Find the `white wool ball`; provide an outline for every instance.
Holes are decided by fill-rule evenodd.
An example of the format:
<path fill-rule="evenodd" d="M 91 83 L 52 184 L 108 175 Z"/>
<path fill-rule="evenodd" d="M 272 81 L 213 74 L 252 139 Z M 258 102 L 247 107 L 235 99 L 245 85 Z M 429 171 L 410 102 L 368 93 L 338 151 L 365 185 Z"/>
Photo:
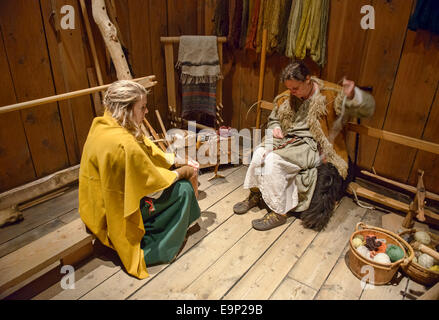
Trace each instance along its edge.
<path fill-rule="evenodd" d="M 366 248 L 368 247 L 361 245 L 363 246 L 359 246 L 356 250 L 360 253 L 359 254 L 368 259 L 370 259 L 370 251 Z"/>
<path fill-rule="evenodd" d="M 433 266 L 434 262 L 434 258 L 429 255 L 424 253 L 425 254 L 420 255 L 418 259 L 418 264 L 419 264 L 425 268 L 429 269 L 429 268 Z"/>
<path fill-rule="evenodd" d="M 417 231 L 414 236 L 415 240 L 420 242 L 426 245 L 429 245 L 430 241 L 431 243 L 431 239 L 430 235 L 427 232 L 423 231 Z"/>
<path fill-rule="evenodd" d="M 386 253 L 379 253 L 374 257 L 374 261 L 379 263 L 386 264 L 390 264 L 391 262 L 390 258 L 389 257 Z"/>

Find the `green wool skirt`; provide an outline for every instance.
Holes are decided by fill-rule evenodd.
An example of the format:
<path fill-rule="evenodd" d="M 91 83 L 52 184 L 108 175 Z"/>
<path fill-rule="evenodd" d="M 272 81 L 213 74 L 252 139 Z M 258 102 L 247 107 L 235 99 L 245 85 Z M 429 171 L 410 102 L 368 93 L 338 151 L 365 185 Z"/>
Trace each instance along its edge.
<path fill-rule="evenodd" d="M 179 251 L 184 241 L 189 225 L 199 218 L 201 213 L 193 188 L 190 182 L 186 180 L 179 180 L 168 188 L 164 190 L 161 196 L 157 199 L 143 198 L 140 203 L 140 207 L 144 224 L 145 234 L 141 242 L 141 248 L 143 249 L 145 261 L 147 266 L 163 263 L 168 263 L 172 261 Z"/>

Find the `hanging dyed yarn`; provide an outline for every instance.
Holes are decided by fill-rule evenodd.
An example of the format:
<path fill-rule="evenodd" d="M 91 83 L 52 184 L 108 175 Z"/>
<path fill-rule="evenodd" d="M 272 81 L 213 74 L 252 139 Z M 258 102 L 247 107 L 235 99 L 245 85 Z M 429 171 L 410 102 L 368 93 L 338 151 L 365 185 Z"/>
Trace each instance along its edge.
<path fill-rule="evenodd" d="M 409 21 L 408 28 L 415 31 L 418 29 L 428 30 L 436 34 L 439 34 L 439 1 L 435 0 L 418 0 L 416 4 L 415 10 Z"/>
<path fill-rule="evenodd" d="M 310 24 L 312 12 L 312 0 L 303 0 L 303 4 L 302 13 L 299 30 L 298 36 L 296 42 L 295 57 L 302 60 L 306 57 L 306 42 L 308 33 L 310 28 Z"/>
<path fill-rule="evenodd" d="M 249 7 L 250 5 L 250 0 L 244 0 L 243 3 L 242 13 L 241 26 L 241 30 L 239 42 L 239 48 L 241 49 L 245 47 L 246 38 L 247 32 L 249 25 L 249 15 L 251 11 Z"/>
<path fill-rule="evenodd" d="M 303 2 L 299 0 L 295 0 L 297 1 L 293 1 L 290 12 L 288 23 L 288 31 L 286 45 L 286 50 L 285 55 L 290 58 L 293 58 L 295 53 L 297 36 L 299 32 L 301 18 L 302 12 Z"/>
<path fill-rule="evenodd" d="M 227 36 L 229 32 L 229 2 L 227 1 L 217 1 L 217 6 L 215 10 L 214 16 L 215 34 L 218 36 Z"/>
<path fill-rule="evenodd" d="M 292 2 L 293 1 L 287 0 L 282 0 L 281 5 L 279 23 L 279 27 L 280 31 L 278 33 L 278 44 L 276 48 L 275 49 L 278 53 L 283 54 L 285 53 L 287 39 L 288 31 L 288 23 Z"/>
<path fill-rule="evenodd" d="M 230 48 L 235 49 L 239 48 L 240 42 L 241 28 L 242 22 L 243 4 L 243 0 L 231 0 L 229 8 L 229 24 L 228 45 Z"/>
<path fill-rule="evenodd" d="M 250 21 L 250 25 L 248 29 L 245 48 L 248 49 L 256 49 L 256 37 L 259 21 L 259 15 L 261 10 L 261 4 L 262 0 L 255 0 L 253 7 Z"/>

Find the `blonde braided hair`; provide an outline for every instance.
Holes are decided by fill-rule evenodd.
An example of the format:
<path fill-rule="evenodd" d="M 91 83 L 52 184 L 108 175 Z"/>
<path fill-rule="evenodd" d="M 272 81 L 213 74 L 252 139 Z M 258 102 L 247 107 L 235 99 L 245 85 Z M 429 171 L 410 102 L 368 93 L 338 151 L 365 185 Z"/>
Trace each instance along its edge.
<path fill-rule="evenodd" d="M 137 102 L 141 101 L 144 96 L 146 97 L 149 92 L 147 89 L 140 84 L 136 82 L 128 80 L 119 80 L 110 85 L 105 94 L 103 101 L 106 110 L 110 112 L 112 116 L 118 123 L 120 125 L 126 129 L 139 141 L 143 141 L 144 135 L 140 126 L 134 120 L 134 106 Z"/>

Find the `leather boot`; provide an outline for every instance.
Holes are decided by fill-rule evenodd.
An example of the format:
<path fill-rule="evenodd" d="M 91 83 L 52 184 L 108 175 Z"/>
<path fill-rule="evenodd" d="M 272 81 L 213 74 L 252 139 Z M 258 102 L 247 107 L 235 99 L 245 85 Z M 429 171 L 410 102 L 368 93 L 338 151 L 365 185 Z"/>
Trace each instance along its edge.
<path fill-rule="evenodd" d="M 249 197 L 244 201 L 236 203 L 233 208 L 235 214 L 244 214 L 250 210 L 252 208 L 258 206 L 262 198 L 262 196 L 260 192 L 255 192 L 251 191 Z"/>

